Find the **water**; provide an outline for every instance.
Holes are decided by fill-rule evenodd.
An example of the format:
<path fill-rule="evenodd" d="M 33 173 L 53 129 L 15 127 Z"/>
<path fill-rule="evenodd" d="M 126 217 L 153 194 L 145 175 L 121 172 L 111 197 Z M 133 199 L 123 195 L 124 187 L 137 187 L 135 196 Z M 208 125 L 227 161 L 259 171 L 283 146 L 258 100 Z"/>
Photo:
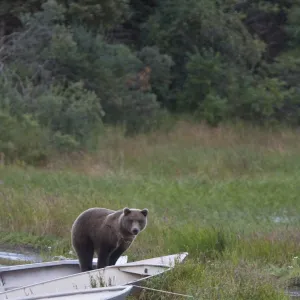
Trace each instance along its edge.
<path fill-rule="evenodd" d="M 300 299 L 300 287 L 291 287 L 287 292 L 287 293 L 291 298 L 291 299 L 295 300 L 293 299 Z"/>
<path fill-rule="evenodd" d="M 41 256 L 37 253 L 32 250 L 26 249 L 23 247 L 18 247 L 18 249 L 6 246 L 0 246 L 0 260 L 10 261 L 14 262 L 19 261 L 23 261 L 27 262 L 32 263 L 42 262 L 43 260 Z"/>
<path fill-rule="evenodd" d="M 4 259 L 14 261 L 19 261 L 17 260 L 24 261 L 36 262 L 40 262 L 43 260 L 36 255 L 24 254 L 19 253 L 9 252 L 0 251 L 0 259 Z"/>

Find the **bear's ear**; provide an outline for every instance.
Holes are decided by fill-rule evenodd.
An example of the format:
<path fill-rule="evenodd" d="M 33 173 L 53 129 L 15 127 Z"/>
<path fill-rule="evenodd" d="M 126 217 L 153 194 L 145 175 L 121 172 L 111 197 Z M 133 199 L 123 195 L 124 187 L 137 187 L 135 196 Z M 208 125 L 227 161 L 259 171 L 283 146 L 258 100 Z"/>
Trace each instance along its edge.
<path fill-rule="evenodd" d="M 123 210 L 123 212 L 125 216 L 129 214 L 131 211 L 128 207 L 125 207 Z"/>
<path fill-rule="evenodd" d="M 141 210 L 141 213 L 146 217 L 148 214 L 148 209 L 144 208 L 146 209 Z"/>

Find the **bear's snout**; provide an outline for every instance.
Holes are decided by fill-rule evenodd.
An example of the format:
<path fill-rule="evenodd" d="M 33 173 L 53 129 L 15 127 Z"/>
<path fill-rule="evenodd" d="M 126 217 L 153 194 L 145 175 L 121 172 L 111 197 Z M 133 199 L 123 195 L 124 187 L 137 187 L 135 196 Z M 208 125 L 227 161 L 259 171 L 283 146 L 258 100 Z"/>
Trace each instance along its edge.
<path fill-rule="evenodd" d="M 139 229 L 135 228 L 133 230 L 132 228 L 132 232 L 135 236 L 136 235 L 139 233 Z"/>

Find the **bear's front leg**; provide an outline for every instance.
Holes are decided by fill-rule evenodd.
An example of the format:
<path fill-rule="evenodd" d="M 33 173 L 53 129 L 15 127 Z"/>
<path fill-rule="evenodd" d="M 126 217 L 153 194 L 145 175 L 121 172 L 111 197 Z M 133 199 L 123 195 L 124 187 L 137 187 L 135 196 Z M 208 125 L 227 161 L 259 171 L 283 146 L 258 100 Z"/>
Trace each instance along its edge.
<path fill-rule="evenodd" d="M 107 266 L 108 266 L 108 260 L 109 256 L 108 254 L 101 251 L 98 251 L 97 255 L 98 255 L 97 265 L 97 269 L 104 268 Z"/>
<path fill-rule="evenodd" d="M 108 246 L 108 245 L 103 244 L 97 251 L 98 258 L 97 265 L 97 269 L 102 268 L 103 268 L 109 265 L 109 259 L 111 252 L 112 254 L 113 248 Z"/>
<path fill-rule="evenodd" d="M 122 243 L 121 245 L 114 250 L 111 254 L 109 258 L 109 266 L 115 265 L 120 256 L 128 249 L 131 243 Z"/>

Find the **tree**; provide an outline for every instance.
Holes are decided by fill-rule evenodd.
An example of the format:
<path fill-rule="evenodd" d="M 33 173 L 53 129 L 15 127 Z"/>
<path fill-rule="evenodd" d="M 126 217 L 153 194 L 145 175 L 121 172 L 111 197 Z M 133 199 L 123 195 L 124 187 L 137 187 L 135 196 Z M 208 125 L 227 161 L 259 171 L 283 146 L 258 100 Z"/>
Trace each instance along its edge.
<path fill-rule="evenodd" d="M 239 15 L 226 12 L 224 7 L 218 5 L 215 1 L 205 0 L 189 0 L 185 1 L 173 0 L 165 0 L 161 1 L 156 13 L 151 16 L 145 26 L 147 31 L 147 37 L 145 41 L 149 46 L 157 46 L 159 50 L 171 56 L 175 64 L 172 70 L 174 79 L 171 86 L 173 93 L 173 99 L 169 102 L 173 103 L 173 107 L 177 108 L 175 96 L 180 93 L 184 87 L 184 83 L 188 75 L 186 67 L 189 55 L 194 53 L 198 50 L 211 48 L 215 53 L 219 53 L 243 72 L 248 69 L 253 70 L 261 59 L 264 48 L 264 44 L 250 35 L 243 24 Z"/>
<path fill-rule="evenodd" d="M 66 1 L 60 0 L 61 2 L 65 3 L 67 19 L 71 22 L 79 23 L 84 24 L 90 28 L 90 29 L 99 30 L 99 26 L 103 30 L 108 29 L 121 23 L 128 19 L 130 12 L 128 0 L 77 0 Z"/>

